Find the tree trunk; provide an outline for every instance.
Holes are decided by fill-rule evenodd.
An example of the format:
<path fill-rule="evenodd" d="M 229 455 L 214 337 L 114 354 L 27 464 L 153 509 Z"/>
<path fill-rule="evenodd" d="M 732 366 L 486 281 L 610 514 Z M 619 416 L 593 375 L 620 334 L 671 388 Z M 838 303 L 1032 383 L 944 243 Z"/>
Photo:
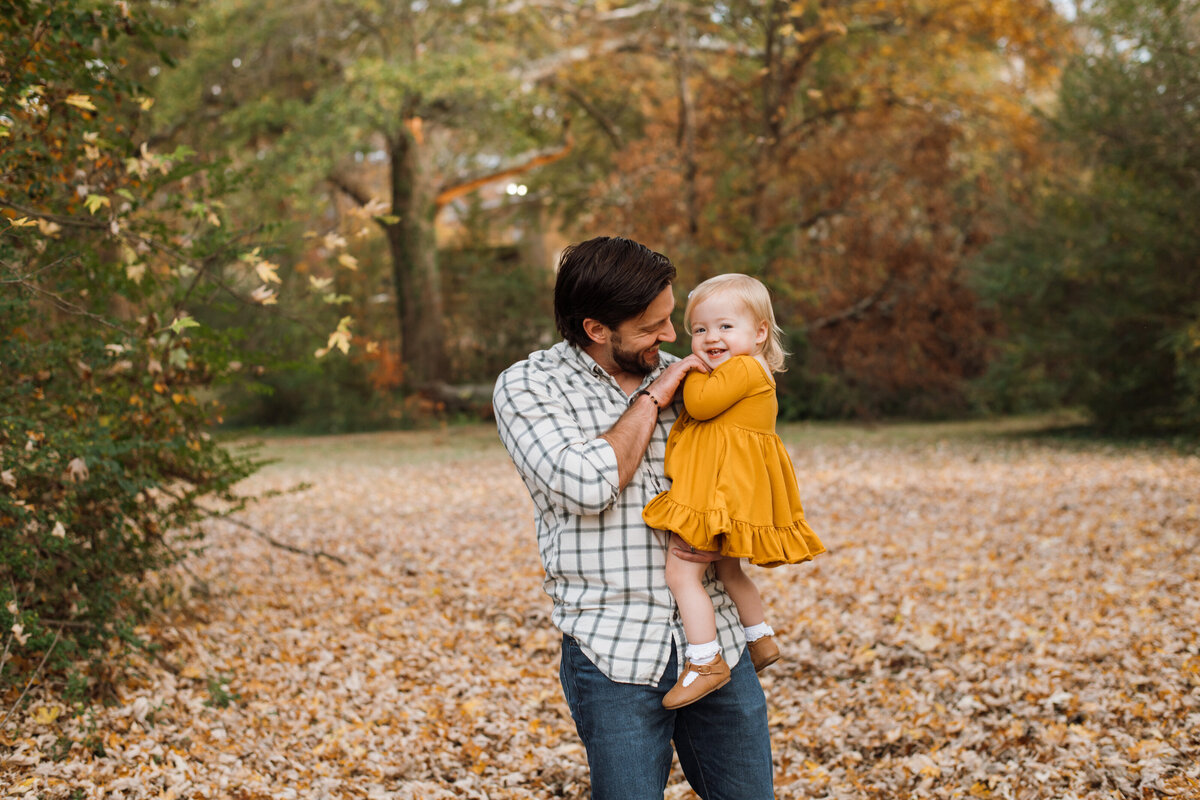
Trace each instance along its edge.
<path fill-rule="evenodd" d="M 677 142 L 682 154 L 685 207 L 689 245 L 694 245 L 699 232 L 699 203 L 697 187 L 698 166 L 696 156 L 694 108 L 689 82 L 690 76 L 690 33 L 684 8 L 676 8 L 678 45 L 677 68 L 677 80 L 679 99 L 679 126 Z"/>
<path fill-rule="evenodd" d="M 436 208 L 434 195 L 421 162 L 420 143 L 410 130 L 403 129 L 390 142 L 392 213 L 399 220 L 386 226 L 386 233 L 393 264 L 393 276 L 401 339 L 401 355 L 406 371 L 406 384 L 420 389 L 447 378 L 444 332 L 444 312 L 437 260 L 434 220 Z"/>
<path fill-rule="evenodd" d="M 764 231 L 769 228 L 768 219 L 770 215 L 769 188 L 778 168 L 776 159 L 781 136 L 784 98 L 780 90 L 780 76 L 781 66 L 786 50 L 779 30 L 783 23 L 786 6 L 777 0 L 766 9 L 761 98 L 762 116 L 759 136 L 760 142 L 756 150 L 757 162 L 751 209 L 754 230 Z"/>

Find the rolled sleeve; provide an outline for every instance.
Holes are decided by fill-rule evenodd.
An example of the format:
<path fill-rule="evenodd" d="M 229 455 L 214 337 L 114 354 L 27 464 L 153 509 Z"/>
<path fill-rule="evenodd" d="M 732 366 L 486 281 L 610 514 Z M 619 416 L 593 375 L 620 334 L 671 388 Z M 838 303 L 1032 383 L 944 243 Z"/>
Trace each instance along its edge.
<path fill-rule="evenodd" d="M 599 514 L 612 506 L 619 493 L 619 471 L 615 452 L 607 440 L 588 435 L 562 397 L 549 388 L 539 374 L 531 370 L 517 370 L 504 373 L 495 388 L 493 400 L 500 436 L 523 479 L 531 490 L 541 492 L 553 506 L 572 514 L 583 515 Z"/>
<path fill-rule="evenodd" d="M 609 443 L 602 438 L 584 442 L 571 442 L 562 447 L 550 471 L 555 477 L 549 494 L 556 504 L 573 514 L 587 515 L 598 514 L 612 507 L 618 495 L 618 464 L 615 452 Z"/>

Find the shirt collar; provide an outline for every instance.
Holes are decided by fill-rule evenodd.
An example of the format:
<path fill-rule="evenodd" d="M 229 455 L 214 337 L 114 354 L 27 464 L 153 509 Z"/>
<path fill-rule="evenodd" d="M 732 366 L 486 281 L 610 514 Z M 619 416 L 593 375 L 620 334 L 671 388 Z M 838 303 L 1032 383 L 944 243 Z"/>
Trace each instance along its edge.
<path fill-rule="evenodd" d="M 590 373 L 597 378 L 619 388 L 614 377 L 595 361 L 586 351 L 564 340 L 561 344 L 565 347 L 564 360 L 572 360 L 582 370 Z M 672 357 L 660 350 L 660 357 L 659 364 L 649 375 L 645 376 L 639 385 L 639 389 L 643 388 L 661 375 Z"/>

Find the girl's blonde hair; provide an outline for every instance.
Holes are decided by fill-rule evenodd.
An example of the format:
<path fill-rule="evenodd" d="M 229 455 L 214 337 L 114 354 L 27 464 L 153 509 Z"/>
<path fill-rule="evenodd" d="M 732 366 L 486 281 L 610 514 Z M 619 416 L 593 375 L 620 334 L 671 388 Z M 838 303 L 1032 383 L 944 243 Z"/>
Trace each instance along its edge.
<path fill-rule="evenodd" d="M 696 304 L 718 293 L 726 292 L 733 296 L 756 321 L 769 323 L 768 339 L 763 343 L 763 356 L 772 372 L 785 372 L 784 361 L 788 354 L 782 346 L 783 330 L 777 325 L 768 289 L 758 279 L 742 274 L 730 273 L 716 276 L 702 282 L 689 293 L 684 315 L 684 327 L 691 332 L 691 314 Z"/>

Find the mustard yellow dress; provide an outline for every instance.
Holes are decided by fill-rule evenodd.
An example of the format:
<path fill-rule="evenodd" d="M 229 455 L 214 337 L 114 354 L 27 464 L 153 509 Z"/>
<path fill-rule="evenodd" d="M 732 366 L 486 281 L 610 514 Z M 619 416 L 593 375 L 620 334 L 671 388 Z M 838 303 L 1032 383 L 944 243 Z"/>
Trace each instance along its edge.
<path fill-rule="evenodd" d="M 775 385 L 765 368 L 752 356 L 736 356 L 709 373 L 689 372 L 684 383 L 684 409 L 670 430 L 665 453 L 665 474 L 672 479 L 672 488 L 648 502 L 642 517 L 650 527 L 672 531 L 698 550 L 715 551 L 765 567 L 804 562 L 826 550 L 806 521 L 790 457 L 775 430 L 778 407 Z"/>

